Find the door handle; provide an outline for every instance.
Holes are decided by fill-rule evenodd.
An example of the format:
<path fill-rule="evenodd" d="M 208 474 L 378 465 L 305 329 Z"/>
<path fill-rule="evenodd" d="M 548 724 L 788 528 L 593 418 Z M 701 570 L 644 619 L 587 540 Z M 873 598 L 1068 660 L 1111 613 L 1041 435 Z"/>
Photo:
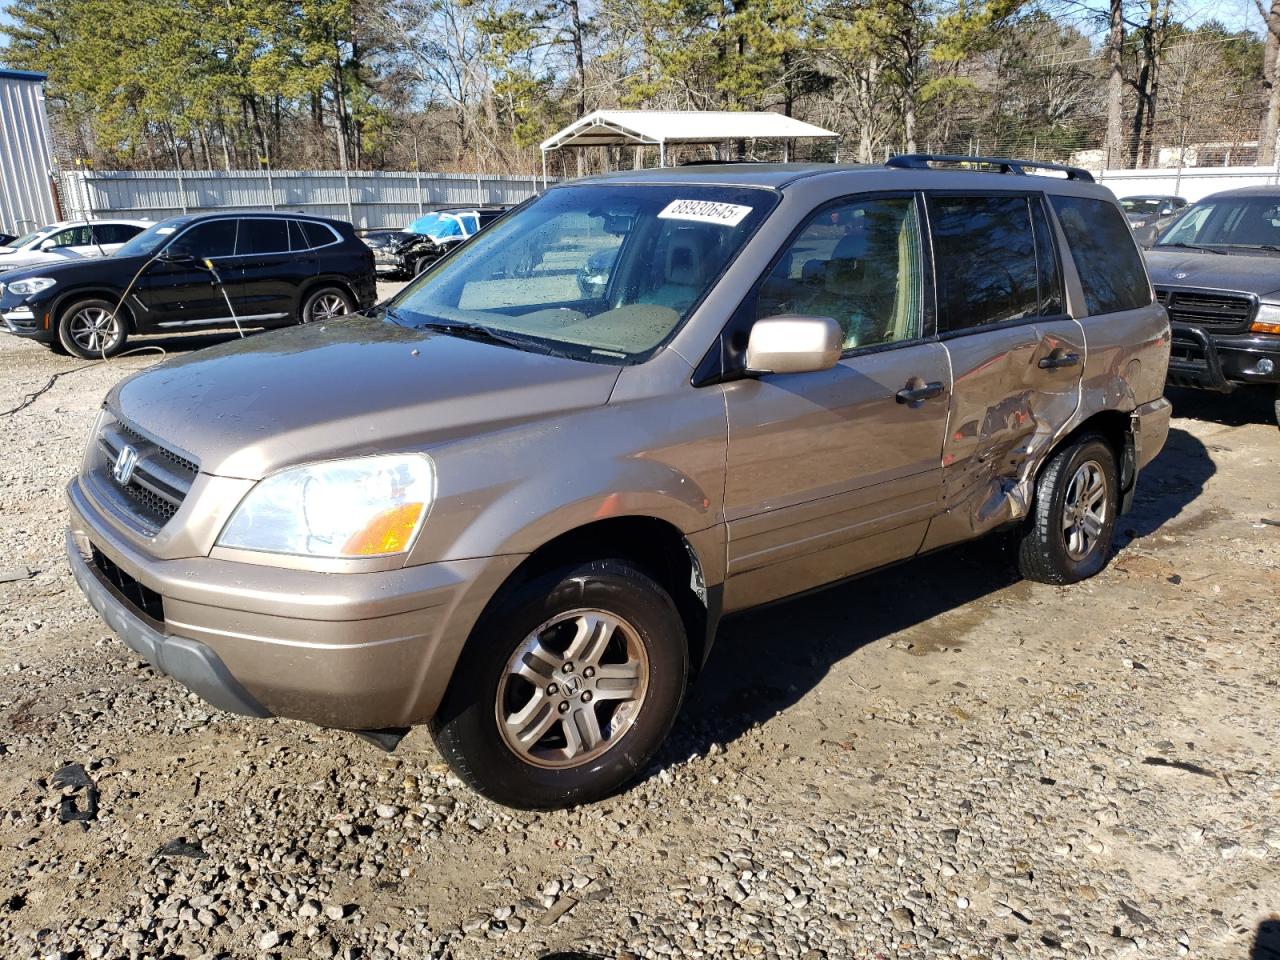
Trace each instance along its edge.
<path fill-rule="evenodd" d="M 941 382 L 931 382 L 905 387 L 895 393 L 897 402 L 907 404 L 916 403 L 940 396 L 945 388 Z"/>
<path fill-rule="evenodd" d="M 1063 353 L 1055 352 L 1039 360 L 1037 365 L 1042 369 L 1054 369 L 1078 365 L 1080 362 L 1080 356 L 1073 352 Z"/>

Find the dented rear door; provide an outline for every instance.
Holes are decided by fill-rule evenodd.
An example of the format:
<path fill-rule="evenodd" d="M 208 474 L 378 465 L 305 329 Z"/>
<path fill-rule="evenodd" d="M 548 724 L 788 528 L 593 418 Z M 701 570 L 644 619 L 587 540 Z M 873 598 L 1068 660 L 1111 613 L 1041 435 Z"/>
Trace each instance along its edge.
<path fill-rule="evenodd" d="M 1034 192 L 930 195 L 928 203 L 937 289 L 939 334 L 950 358 L 953 386 L 942 456 L 942 502 L 922 548 L 928 550 L 984 533 L 1026 513 L 1029 496 L 1028 478 L 1054 441 L 1067 430 L 1078 409 L 1086 346 L 1082 325 L 1066 314 L 1060 257 L 1040 193 Z"/>

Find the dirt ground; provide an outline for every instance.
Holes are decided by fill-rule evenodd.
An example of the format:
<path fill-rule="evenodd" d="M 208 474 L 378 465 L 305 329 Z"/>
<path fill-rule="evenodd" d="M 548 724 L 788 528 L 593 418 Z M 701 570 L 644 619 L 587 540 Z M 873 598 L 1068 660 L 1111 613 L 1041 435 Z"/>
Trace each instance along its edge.
<path fill-rule="evenodd" d="M 1280 477 L 1280 435 L 1265 397 L 1177 394 L 1170 444 L 1142 478 L 1136 509 L 1120 522 L 1115 560 L 1097 579 L 1063 590 L 1017 580 L 1000 542 L 975 543 L 728 623 L 665 751 L 639 784 L 609 801 L 571 812 L 518 814 L 479 800 L 450 775 L 421 731 L 389 755 L 348 734 L 221 714 L 153 672 L 109 633 L 79 594 L 62 559 L 63 487 L 76 469 L 95 409 L 112 382 L 153 359 L 133 356 L 92 368 L 11 337 L 0 337 L 0 412 L 0 452 L 0 726 L 0 957 L 368 957 L 536 958 L 556 949 L 603 956 L 866 958 L 1200 957 L 1239 960 L 1280 957 Z M 204 336 L 157 341 L 176 353 L 219 339 Z"/>

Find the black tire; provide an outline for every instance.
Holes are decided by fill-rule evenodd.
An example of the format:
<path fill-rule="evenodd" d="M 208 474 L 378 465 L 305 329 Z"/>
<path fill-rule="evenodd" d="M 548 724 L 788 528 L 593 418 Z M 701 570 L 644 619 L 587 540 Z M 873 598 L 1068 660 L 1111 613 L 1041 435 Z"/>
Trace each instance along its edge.
<path fill-rule="evenodd" d="M 299 318 L 299 323 L 321 322 L 352 313 L 355 309 L 353 300 L 347 292 L 338 287 L 326 286 L 315 289 L 308 293 L 303 302 Z"/>
<path fill-rule="evenodd" d="M 1278 426 L 1280 426 L 1280 385 L 1277 385 L 1274 400 L 1274 408 L 1275 418 Z"/>
<path fill-rule="evenodd" d="M 443 701 L 429 728 L 438 748 L 455 773 L 478 792 L 499 803 L 521 809 L 549 809 L 569 807 L 603 798 L 633 779 L 657 751 L 671 729 L 683 699 L 688 673 L 688 645 L 682 621 L 669 594 L 637 567 L 620 560 L 600 560 L 547 573 L 513 589 L 486 612 L 458 662 Z M 614 737 L 601 740 L 603 751 L 576 765 L 548 768 L 516 752 L 500 727 L 498 715 L 506 702 L 498 699 L 513 687 L 506 668 L 533 636 L 550 637 L 557 628 L 540 632 L 545 625 L 578 610 L 600 611 L 623 622 L 613 635 L 626 634 L 616 641 L 643 649 L 648 686 L 638 701 L 611 707 L 603 692 L 590 710 L 628 710 Z M 590 696 L 574 687 L 574 703 L 562 708 L 577 716 Z M 555 742 L 565 721 L 552 717 L 552 726 L 538 743 Z M 543 688 L 567 701 L 571 693 Z M 579 670 L 585 687 L 588 674 L 585 668 Z M 597 730 L 619 723 L 611 718 Z M 552 704 L 548 701 L 545 715 L 550 717 Z M 564 678 L 554 671 L 549 679 Z"/>
<path fill-rule="evenodd" d="M 413 276 L 416 277 L 424 273 L 435 263 L 437 258 L 421 257 L 414 263 Z"/>
<path fill-rule="evenodd" d="M 99 298 L 88 298 L 73 302 L 62 310 L 57 323 L 58 342 L 62 349 L 76 357 L 88 360 L 100 360 L 114 356 L 122 350 L 128 338 L 128 318 L 122 309 L 117 316 L 115 303 Z M 96 324 L 102 324 L 97 333 L 90 329 Z"/>
<path fill-rule="evenodd" d="M 1033 510 L 1027 520 L 1018 548 L 1018 567 L 1023 576 L 1030 580 L 1055 585 L 1071 584 L 1095 575 L 1104 568 L 1110 557 L 1112 537 L 1119 509 L 1119 483 L 1114 449 L 1098 434 L 1086 434 L 1055 453 L 1037 480 Z M 1090 541 L 1073 541 L 1065 528 L 1070 507 L 1068 496 L 1079 495 L 1073 490 L 1088 465 L 1096 465 L 1104 487 L 1105 514 Z"/>

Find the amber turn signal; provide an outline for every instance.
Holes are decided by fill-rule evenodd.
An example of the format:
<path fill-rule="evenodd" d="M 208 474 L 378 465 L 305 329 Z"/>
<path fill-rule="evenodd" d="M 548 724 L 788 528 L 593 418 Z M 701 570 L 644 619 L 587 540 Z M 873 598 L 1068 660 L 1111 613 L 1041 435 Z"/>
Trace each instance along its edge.
<path fill-rule="evenodd" d="M 425 507 L 423 503 L 406 503 L 379 513 L 361 530 L 350 536 L 343 546 L 341 553 L 345 556 L 371 556 L 398 553 L 407 549 L 413 537 Z"/>
<path fill-rule="evenodd" d="M 1260 321 L 1254 321 L 1251 325 L 1250 329 L 1252 332 L 1272 334 L 1280 334 L 1280 323 Z"/>

